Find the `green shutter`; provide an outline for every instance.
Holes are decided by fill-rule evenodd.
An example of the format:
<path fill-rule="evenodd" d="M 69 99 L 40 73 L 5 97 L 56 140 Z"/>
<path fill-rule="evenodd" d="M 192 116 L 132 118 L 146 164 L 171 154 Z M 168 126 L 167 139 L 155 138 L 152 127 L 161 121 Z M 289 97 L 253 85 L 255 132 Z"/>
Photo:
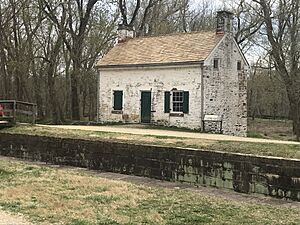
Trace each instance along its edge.
<path fill-rule="evenodd" d="M 170 113 L 170 93 L 171 92 L 167 91 L 165 93 L 165 99 L 164 112 L 166 113 Z"/>
<path fill-rule="evenodd" d="M 188 91 L 184 91 L 183 96 L 183 113 L 189 113 L 189 93 Z"/>
<path fill-rule="evenodd" d="M 123 108 L 123 91 L 114 91 L 114 105 L 113 109 L 116 110 L 122 110 Z"/>

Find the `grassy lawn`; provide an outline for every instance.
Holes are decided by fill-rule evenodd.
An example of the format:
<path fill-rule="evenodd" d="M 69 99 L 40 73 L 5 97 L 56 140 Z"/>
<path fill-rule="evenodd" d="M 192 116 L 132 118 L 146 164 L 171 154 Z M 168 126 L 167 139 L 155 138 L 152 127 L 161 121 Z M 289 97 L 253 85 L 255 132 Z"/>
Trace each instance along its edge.
<path fill-rule="evenodd" d="M 255 118 L 254 121 L 252 118 L 248 118 L 248 137 L 268 139 L 282 140 L 287 141 L 295 141 L 296 139 L 295 135 L 293 135 L 292 128 L 292 120 L 279 120 Z M 186 128 L 178 127 L 168 127 L 159 125 L 155 125 L 149 124 L 150 125 L 132 124 L 126 124 L 119 122 L 114 123 L 97 124 L 97 126 L 119 126 L 132 128 L 147 129 L 165 130 L 176 131 L 183 131 L 199 133 L 201 131 Z M 65 124 L 74 125 L 88 125 L 88 122 L 76 123 L 70 123 Z"/>
<path fill-rule="evenodd" d="M 141 144 L 149 144 L 165 146 L 186 147 L 216 151 L 221 151 L 237 153 L 242 153 L 266 156 L 275 156 L 279 157 L 300 159 L 300 145 L 277 144 L 263 143 L 253 143 L 229 141 L 221 141 L 198 139 L 162 136 L 146 135 L 138 135 L 93 131 L 75 130 L 71 130 L 26 125 L 20 125 L 15 127 L 2 129 L 0 132 L 16 134 L 25 134 L 66 138 L 73 138 L 91 140 L 105 140 Z"/>
<path fill-rule="evenodd" d="M 189 190 L 175 189 L 137 185 L 127 182 L 101 178 L 95 174 L 79 169 L 60 169 L 4 159 L 0 159 L 0 206 L 4 210 L 25 215 L 29 220 L 38 224 L 96 225 L 105 224 L 204 224 L 300 224 L 300 209 L 283 207 L 258 202 L 249 203 L 238 200 L 227 200 L 220 197 L 211 197 L 199 192 L 195 193 Z"/>
<path fill-rule="evenodd" d="M 248 136 L 253 137 L 271 139 L 281 140 L 288 141 L 292 141 L 296 140 L 296 138 L 293 134 L 292 129 L 292 121 L 288 120 L 279 120 L 261 119 L 257 118 L 253 120 L 249 118 L 248 121 Z"/>
<path fill-rule="evenodd" d="M 296 137 L 293 135 L 292 128 L 292 120 L 278 120 L 266 119 L 256 118 L 253 120 L 252 118 L 248 118 L 248 137 L 256 138 L 271 139 L 289 141 L 295 141 Z M 97 124 L 97 126 L 119 126 L 132 128 L 147 129 L 165 130 L 176 131 L 183 131 L 199 133 L 201 131 L 186 128 L 178 127 L 170 127 L 158 125 L 154 125 L 150 124 L 149 125 L 133 124 L 125 124 L 121 122 L 115 122 L 113 123 Z M 90 125 L 87 121 L 77 122 L 73 122 L 71 121 L 63 125 Z M 40 124 L 52 124 L 46 121 L 40 121 Z M 91 123 L 92 125 L 96 125 L 95 123 Z"/>

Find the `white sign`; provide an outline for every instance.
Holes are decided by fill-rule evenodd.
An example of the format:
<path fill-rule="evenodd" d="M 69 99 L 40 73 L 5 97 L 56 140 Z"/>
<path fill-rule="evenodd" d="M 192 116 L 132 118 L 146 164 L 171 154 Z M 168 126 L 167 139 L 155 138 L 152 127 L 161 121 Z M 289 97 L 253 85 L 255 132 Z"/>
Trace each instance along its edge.
<path fill-rule="evenodd" d="M 216 115 L 205 115 L 204 117 L 204 121 L 222 121 L 222 116 Z"/>

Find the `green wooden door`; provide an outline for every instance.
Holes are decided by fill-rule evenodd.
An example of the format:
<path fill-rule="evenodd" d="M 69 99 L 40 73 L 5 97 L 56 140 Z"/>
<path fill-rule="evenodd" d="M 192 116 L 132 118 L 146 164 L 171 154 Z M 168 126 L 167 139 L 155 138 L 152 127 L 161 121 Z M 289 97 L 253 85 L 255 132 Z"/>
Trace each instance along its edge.
<path fill-rule="evenodd" d="M 141 94 L 141 123 L 150 123 L 151 121 L 151 92 L 149 91 L 142 91 Z"/>

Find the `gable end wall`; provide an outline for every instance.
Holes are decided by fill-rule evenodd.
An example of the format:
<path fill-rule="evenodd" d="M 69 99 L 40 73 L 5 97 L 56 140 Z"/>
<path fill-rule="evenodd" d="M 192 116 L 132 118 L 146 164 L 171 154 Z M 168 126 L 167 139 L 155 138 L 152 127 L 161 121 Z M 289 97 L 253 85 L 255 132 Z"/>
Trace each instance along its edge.
<path fill-rule="evenodd" d="M 226 36 L 223 40 L 212 53 L 205 63 L 204 70 L 204 114 L 211 114 L 223 116 L 223 133 L 225 134 L 241 136 L 246 136 L 247 130 L 247 77 L 248 65 L 241 54 L 234 41 L 230 36 Z M 214 70 L 213 63 L 214 58 L 220 58 L 220 65 L 219 70 Z M 237 61 L 242 61 L 242 71 L 237 70 Z"/>

